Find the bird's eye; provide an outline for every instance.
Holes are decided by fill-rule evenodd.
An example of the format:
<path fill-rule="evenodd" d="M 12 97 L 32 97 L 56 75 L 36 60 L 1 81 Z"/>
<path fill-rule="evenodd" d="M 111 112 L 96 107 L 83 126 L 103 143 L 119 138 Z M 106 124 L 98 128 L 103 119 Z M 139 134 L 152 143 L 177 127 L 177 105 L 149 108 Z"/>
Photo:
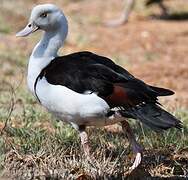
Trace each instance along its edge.
<path fill-rule="evenodd" d="M 40 17 L 43 18 L 47 17 L 47 13 L 45 12 L 41 14 Z"/>

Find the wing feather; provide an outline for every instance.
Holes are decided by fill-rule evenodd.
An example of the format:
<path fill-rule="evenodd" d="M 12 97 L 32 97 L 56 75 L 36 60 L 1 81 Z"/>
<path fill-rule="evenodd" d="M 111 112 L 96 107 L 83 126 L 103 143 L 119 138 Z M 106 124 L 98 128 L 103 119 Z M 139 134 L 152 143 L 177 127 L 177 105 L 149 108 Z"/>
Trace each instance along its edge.
<path fill-rule="evenodd" d="M 56 85 L 60 85 L 65 86 L 79 93 L 83 93 L 88 91 L 97 93 L 100 97 L 104 99 L 111 107 L 121 106 L 126 107 L 134 107 L 143 102 L 150 103 L 157 103 L 157 96 L 160 95 L 159 89 L 162 95 L 170 94 L 170 91 L 166 91 L 161 88 L 156 88 L 152 86 L 146 85 L 142 80 L 137 79 L 126 70 L 119 66 L 109 59 L 105 57 L 96 55 L 96 54 L 88 52 L 79 52 L 72 54 L 55 58 L 48 66 L 41 71 L 39 78 L 45 77 L 49 83 Z"/>

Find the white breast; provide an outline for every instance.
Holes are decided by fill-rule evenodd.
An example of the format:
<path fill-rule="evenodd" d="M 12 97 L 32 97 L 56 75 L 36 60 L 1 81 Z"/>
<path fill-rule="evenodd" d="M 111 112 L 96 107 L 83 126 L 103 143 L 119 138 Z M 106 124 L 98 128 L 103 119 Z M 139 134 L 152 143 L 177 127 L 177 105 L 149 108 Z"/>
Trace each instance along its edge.
<path fill-rule="evenodd" d="M 35 50 L 35 48 L 36 50 L 38 46 L 37 44 L 33 51 L 32 55 L 30 57 L 28 66 L 27 83 L 29 89 L 32 93 L 34 96 L 34 84 L 36 80 L 42 69 L 48 65 L 54 58 L 54 56 L 44 57 L 37 58 L 34 56 Z"/>
<path fill-rule="evenodd" d="M 36 91 L 38 97 L 40 100 L 42 105 L 48 109 L 49 111 L 53 113 L 60 118 L 65 121 L 68 121 L 80 125 L 78 124 L 83 124 L 83 120 L 84 122 L 89 124 L 90 123 L 86 121 L 93 121 L 100 118 L 104 118 L 109 109 L 108 105 L 102 98 L 98 97 L 95 93 L 89 94 L 79 94 L 64 86 L 58 85 L 53 85 L 48 83 L 45 78 L 43 78 L 37 82 Z"/>

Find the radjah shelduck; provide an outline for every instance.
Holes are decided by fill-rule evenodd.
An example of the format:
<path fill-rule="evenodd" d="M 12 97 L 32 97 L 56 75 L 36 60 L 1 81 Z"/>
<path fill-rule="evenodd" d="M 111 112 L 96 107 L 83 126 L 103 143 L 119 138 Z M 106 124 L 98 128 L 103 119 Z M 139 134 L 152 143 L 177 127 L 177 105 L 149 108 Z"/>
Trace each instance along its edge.
<path fill-rule="evenodd" d="M 78 52 L 63 56 L 58 56 L 58 51 L 63 45 L 68 33 L 68 25 L 67 20 L 63 12 L 56 6 L 52 4 L 42 4 L 33 8 L 29 21 L 24 29 L 17 33 L 17 36 L 27 36 L 38 30 L 44 31 L 44 34 L 33 50 L 29 59 L 27 79 L 27 83 L 30 91 L 47 110 L 63 121 L 71 124 L 79 133 L 86 157 L 90 157 L 89 141 L 86 131 L 86 126 L 104 126 L 120 122 L 124 131 L 125 132 L 135 154 L 135 160 L 131 168 L 132 169 L 136 168 L 140 163 L 143 149 L 137 142 L 129 125 L 126 119 L 129 118 L 136 119 L 156 131 L 162 131 L 173 127 L 177 128 L 181 128 L 181 122 L 172 115 L 161 108 L 157 98 L 159 96 L 164 96 L 173 95 L 172 91 L 167 89 L 151 86 L 136 78 L 122 67 L 116 64 L 108 58 L 89 52 Z"/>

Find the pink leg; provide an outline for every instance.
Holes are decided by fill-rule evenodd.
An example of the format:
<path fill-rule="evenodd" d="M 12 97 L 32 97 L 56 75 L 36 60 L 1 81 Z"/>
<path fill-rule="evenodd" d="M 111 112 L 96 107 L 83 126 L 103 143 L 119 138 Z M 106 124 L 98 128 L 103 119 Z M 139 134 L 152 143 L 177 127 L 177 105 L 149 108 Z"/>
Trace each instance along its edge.
<path fill-rule="evenodd" d="M 80 132 L 81 144 L 82 144 L 85 155 L 87 158 L 90 158 L 90 149 L 89 145 L 88 136 L 85 130 L 81 130 Z"/>
<path fill-rule="evenodd" d="M 136 155 L 134 162 L 130 169 L 133 170 L 141 163 L 142 155 L 143 148 L 140 146 L 136 140 L 134 135 L 127 121 L 120 122 L 122 123 L 122 128 L 123 130 L 126 134 L 131 146 L 132 146 L 132 149 L 133 151 Z"/>

